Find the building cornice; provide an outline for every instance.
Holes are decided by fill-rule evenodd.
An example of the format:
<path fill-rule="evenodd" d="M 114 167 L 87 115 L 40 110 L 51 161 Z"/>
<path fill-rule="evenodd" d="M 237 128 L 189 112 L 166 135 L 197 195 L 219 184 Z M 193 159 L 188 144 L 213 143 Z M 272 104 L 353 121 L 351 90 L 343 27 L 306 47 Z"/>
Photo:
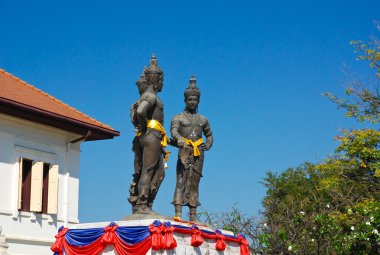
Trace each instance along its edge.
<path fill-rule="evenodd" d="M 121 134 L 117 131 L 98 126 L 74 119 L 54 113 L 17 102 L 7 99 L 0 97 L 0 112 L 6 114 L 27 120 L 50 126 L 75 133 L 86 136 L 86 141 L 101 140 L 106 139 L 110 139 Z M 90 134 L 87 137 L 86 134 Z"/>

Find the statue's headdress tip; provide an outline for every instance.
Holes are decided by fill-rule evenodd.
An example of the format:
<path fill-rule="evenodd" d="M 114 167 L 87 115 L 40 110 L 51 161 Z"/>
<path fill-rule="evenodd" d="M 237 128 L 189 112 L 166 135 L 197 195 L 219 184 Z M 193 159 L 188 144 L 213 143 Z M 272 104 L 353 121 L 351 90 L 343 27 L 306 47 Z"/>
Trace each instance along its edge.
<path fill-rule="evenodd" d="M 194 75 L 192 75 L 190 79 L 190 82 L 188 88 L 191 88 L 198 89 L 196 83 L 196 79 Z"/>
<path fill-rule="evenodd" d="M 195 75 L 192 75 L 190 79 L 190 82 L 184 93 L 185 97 L 191 96 L 195 96 L 200 97 L 200 91 L 196 84 L 196 80 Z"/>
<path fill-rule="evenodd" d="M 150 66 L 157 66 L 157 59 L 155 55 L 153 54 L 150 60 Z"/>
<path fill-rule="evenodd" d="M 149 67 L 145 68 L 144 67 L 144 71 L 145 75 L 150 74 L 161 74 L 163 73 L 161 69 L 159 68 L 157 63 L 157 59 L 155 55 L 156 54 L 152 54 L 152 56 L 150 60 L 150 64 Z"/>

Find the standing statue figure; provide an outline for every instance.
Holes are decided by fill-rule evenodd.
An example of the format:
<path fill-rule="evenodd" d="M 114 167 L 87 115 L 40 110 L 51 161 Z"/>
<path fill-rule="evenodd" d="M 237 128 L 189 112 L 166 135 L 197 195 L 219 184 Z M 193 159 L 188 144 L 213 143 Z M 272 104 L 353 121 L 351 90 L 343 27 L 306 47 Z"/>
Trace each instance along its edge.
<path fill-rule="evenodd" d="M 186 107 L 184 112 L 177 115 L 172 119 L 171 126 L 171 135 L 177 143 L 179 150 L 176 173 L 176 187 L 173 202 L 175 209 L 175 216 L 180 218 L 182 214 L 182 206 L 189 206 L 190 214 L 189 221 L 196 221 L 196 208 L 200 205 L 198 192 L 200 179 L 202 176 L 202 172 L 204 157 L 204 152 L 210 149 L 213 143 L 213 137 L 209 122 L 205 117 L 197 113 L 198 106 L 200 99 L 200 91 L 196 85 L 196 79 L 192 75 L 189 85 L 184 94 Z M 202 132 L 206 138 L 206 142 L 203 141 Z"/>
<path fill-rule="evenodd" d="M 134 153 L 134 169 L 133 180 L 130 186 L 130 196 L 128 200 L 131 204 L 133 208 L 136 204 L 138 196 L 138 183 L 140 179 L 141 173 L 142 163 L 143 149 L 140 142 L 140 137 L 141 133 L 140 126 L 137 114 L 137 109 L 141 100 L 139 98 L 131 107 L 130 112 L 130 116 L 133 126 L 134 126 L 135 136 L 132 142 L 132 150 Z M 145 91 L 147 86 L 144 71 L 136 82 L 140 98 Z"/>
<path fill-rule="evenodd" d="M 157 95 L 157 92 L 161 92 L 163 85 L 163 71 L 158 67 L 156 57 L 153 55 L 150 61 L 150 66 L 144 70 L 146 85 L 145 91 L 141 94 L 136 111 L 138 131 L 140 131 L 139 138 L 142 150 L 141 171 L 137 185 L 137 197 L 135 200 L 132 195 L 129 200 L 132 204 L 132 210 L 134 214 L 156 214 L 152 209 L 153 202 L 165 175 L 164 170 L 163 156 L 165 152 L 164 149 L 167 145 L 168 140 L 163 125 L 164 117 L 163 108 L 163 104 Z"/>

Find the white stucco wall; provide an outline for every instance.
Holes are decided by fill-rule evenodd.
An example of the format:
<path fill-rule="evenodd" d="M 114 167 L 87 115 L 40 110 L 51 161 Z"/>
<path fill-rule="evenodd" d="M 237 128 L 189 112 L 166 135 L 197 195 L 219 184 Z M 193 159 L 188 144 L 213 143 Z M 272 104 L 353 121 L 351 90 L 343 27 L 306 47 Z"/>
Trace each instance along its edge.
<path fill-rule="evenodd" d="M 70 144 L 69 142 L 81 136 L 80 135 L 67 132 L 57 129 L 5 115 L 0 113 L 0 225 L 2 229 L 0 236 L 5 236 L 5 240 L 9 247 L 7 252 L 10 254 L 51 254 L 49 247 L 54 240 L 54 236 L 61 225 L 73 226 L 79 222 L 78 217 L 79 168 L 80 154 L 80 143 Z M 19 157 L 31 159 L 35 161 L 41 161 L 59 166 L 58 211 L 58 215 L 49 215 L 26 212 L 19 212 L 17 208 L 18 190 Z"/>

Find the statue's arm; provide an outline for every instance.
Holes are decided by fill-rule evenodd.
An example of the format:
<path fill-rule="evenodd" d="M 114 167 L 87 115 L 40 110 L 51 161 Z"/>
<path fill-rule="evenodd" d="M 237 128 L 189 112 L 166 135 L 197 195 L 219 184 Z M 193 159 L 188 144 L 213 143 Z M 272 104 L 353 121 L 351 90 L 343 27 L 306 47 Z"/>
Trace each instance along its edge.
<path fill-rule="evenodd" d="M 212 147 L 213 143 L 213 137 L 211 127 L 209 122 L 206 118 L 206 123 L 203 129 L 203 132 L 206 138 L 206 140 L 204 148 L 205 150 L 209 150 Z"/>
<path fill-rule="evenodd" d="M 139 105 L 137 109 L 137 115 L 138 121 L 140 125 L 140 129 L 141 131 L 145 131 L 147 128 L 147 113 L 152 106 L 150 102 L 143 100 Z"/>
<path fill-rule="evenodd" d="M 186 144 L 183 137 L 179 134 L 180 122 L 178 118 L 176 117 L 175 116 L 172 120 L 171 125 L 170 132 L 171 130 L 171 135 L 177 143 L 177 144 L 179 147 L 183 147 L 187 145 Z"/>
<path fill-rule="evenodd" d="M 138 102 L 136 102 L 131 106 L 130 111 L 130 117 L 132 122 L 136 132 L 137 130 L 138 132 L 139 125 L 137 115 Z"/>
<path fill-rule="evenodd" d="M 141 131 L 145 131 L 147 127 L 147 114 L 150 109 L 155 106 L 155 105 L 157 101 L 157 97 L 154 95 L 148 93 L 144 93 L 141 97 L 141 99 L 136 112 L 137 112 L 137 118 L 139 122 Z"/>

